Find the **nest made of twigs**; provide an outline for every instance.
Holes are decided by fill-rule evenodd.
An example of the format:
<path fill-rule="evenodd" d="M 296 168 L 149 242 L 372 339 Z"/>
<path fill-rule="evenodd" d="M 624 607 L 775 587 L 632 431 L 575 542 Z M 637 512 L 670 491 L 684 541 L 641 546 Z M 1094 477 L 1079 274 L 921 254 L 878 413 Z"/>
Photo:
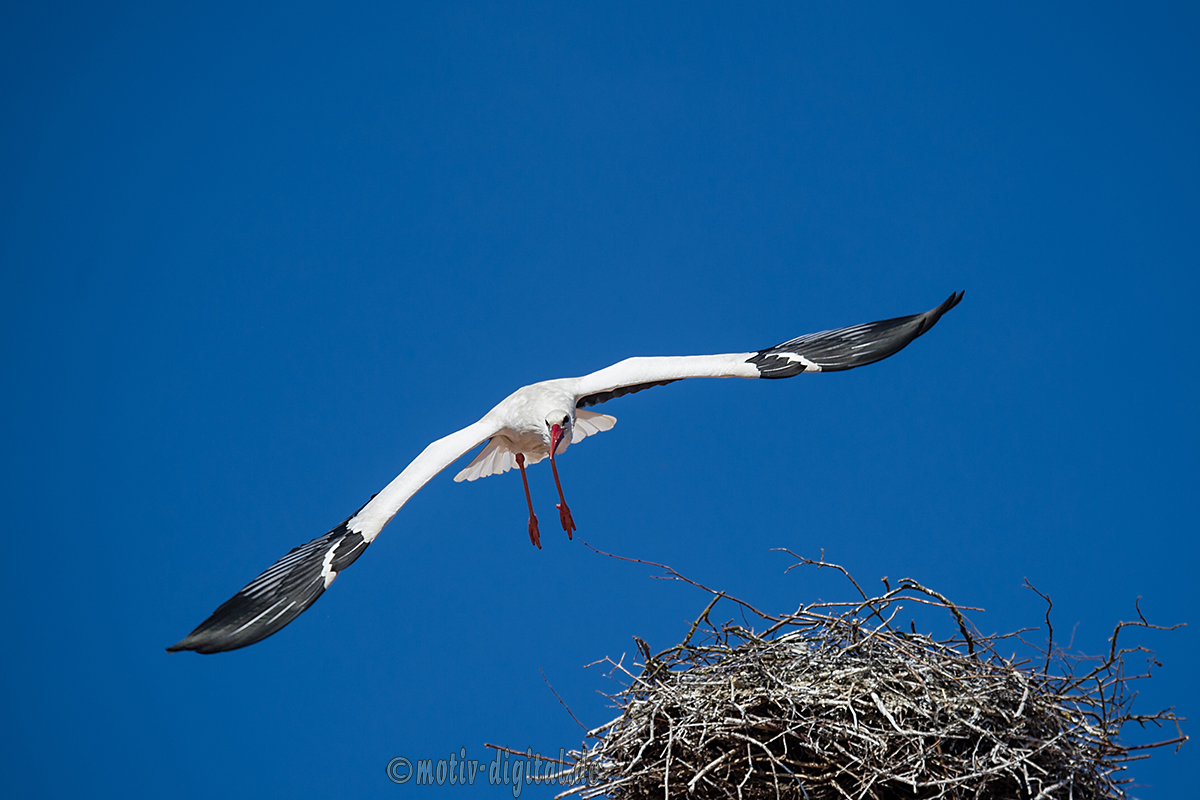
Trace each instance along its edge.
<path fill-rule="evenodd" d="M 1144 647 L 1118 648 L 1117 637 L 1124 626 L 1159 628 L 1143 619 L 1117 624 L 1107 658 L 1071 657 L 1054 648 L 1047 608 L 1048 643 L 1033 660 L 1001 656 L 996 645 L 1026 633 L 984 636 L 974 628 L 959 605 L 908 578 L 878 597 L 869 597 L 843 567 L 798 557 L 801 563 L 840 570 L 862 596 L 853 602 L 804 604 L 792 614 L 772 615 L 701 585 L 660 564 L 667 576 L 699 587 L 714 595 L 681 644 L 654 655 L 640 639 L 641 671 L 635 675 L 619 661 L 604 659 L 625 687 L 613 696 L 621 716 L 590 732 L 583 748 L 570 756 L 592 781 L 559 794 L 621 798 L 875 798 L 1062 798 L 1072 800 L 1125 797 L 1123 771 L 1128 761 L 1146 757 L 1145 750 L 1186 740 L 1171 709 L 1148 715 L 1133 713 L 1130 682 L 1149 675 L 1126 675 L 1124 658 Z M 942 639 L 892 626 L 903 601 L 945 608 L 955 621 L 956 635 Z M 1178 737 L 1151 745 L 1127 746 L 1117 738 L 1126 723 L 1174 724 Z M 763 630 L 709 620 L 715 606 L 726 599 L 763 622 Z"/>

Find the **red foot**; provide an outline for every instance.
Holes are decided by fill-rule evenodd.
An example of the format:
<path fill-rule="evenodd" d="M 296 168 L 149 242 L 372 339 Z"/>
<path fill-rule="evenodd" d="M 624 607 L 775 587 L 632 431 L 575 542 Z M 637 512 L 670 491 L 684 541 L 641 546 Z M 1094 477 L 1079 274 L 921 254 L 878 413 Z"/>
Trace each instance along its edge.
<path fill-rule="evenodd" d="M 578 528 L 573 520 L 569 507 L 564 503 L 556 504 L 560 514 L 560 522 L 564 530 L 568 533 L 568 538 L 573 540 L 572 532 Z"/>
<path fill-rule="evenodd" d="M 531 543 L 539 549 L 541 549 L 537 516 L 531 515 L 529 519 L 528 528 Z"/>

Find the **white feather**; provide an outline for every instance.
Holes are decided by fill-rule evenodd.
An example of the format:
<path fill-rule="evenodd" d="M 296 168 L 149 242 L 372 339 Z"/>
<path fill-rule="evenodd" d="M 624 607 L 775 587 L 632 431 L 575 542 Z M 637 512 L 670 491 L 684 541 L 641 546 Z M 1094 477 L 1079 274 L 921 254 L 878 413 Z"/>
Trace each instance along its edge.
<path fill-rule="evenodd" d="M 616 418 L 608 415 L 577 409 L 575 422 L 571 443 L 575 443 L 590 435 L 600 432 L 609 430 L 616 424 Z"/>

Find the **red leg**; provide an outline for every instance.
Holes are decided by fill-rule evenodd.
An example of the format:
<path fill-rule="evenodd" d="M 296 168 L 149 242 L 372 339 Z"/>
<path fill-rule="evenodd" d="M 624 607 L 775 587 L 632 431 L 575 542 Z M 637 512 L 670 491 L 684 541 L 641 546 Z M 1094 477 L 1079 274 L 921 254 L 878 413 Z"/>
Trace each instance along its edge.
<path fill-rule="evenodd" d="M 560 513 L 560 522 L 565 532 L 567 532 L 569 539 L 573 539 L 572 532 L 577 529 L 564 497 L 556 465 L 554 453 L 552 448 L 550 456 L 552 469 L 556 485 L 560 498 L 560 503 L 556 506 Z"/>
<path fill-rule="evenodd" d="M 529 512 L 529 518 L 528 529 L 531 542 L 541 550 L 538 522 L 535 514 L 533 508 L 525 470 L 525 459 L 523 454 L 517 452 L 516 460 L 520 470 Z"/>

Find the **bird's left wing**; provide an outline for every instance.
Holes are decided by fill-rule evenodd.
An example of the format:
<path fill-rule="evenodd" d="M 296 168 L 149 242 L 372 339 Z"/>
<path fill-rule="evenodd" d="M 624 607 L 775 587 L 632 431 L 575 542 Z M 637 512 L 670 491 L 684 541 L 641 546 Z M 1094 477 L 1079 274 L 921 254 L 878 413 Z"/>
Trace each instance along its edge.
<path fill-rule="evenodd" d="M 292 550 L 230 598 L 183 640 L 167 649 L 171 651 L 191 650 L 206 654 L 236 649 L 255 643 L 280 630 L 315 602 L 339 574 L 357 559 L 408 499 L 444 468 L 481 442 L 496 434 L 498 428 L 486 417 L 481 421 L 432 443 L 397 477 L 354 514 L 324 535 Z"/>
<path fill-rule="evenodd" d="M 668 357 L 634 357 L 577 379 L 573 384 L 577 408 L 586 408 L 624 395 L 687 378 L 700 377 L 785 378 L 805 372 L 825 372 L 847 370 L 887 358 L 933 327 L 941 316 L 960 302 L 963 295 L 959 291 L 928 312 L 805 335 L 766 349 L 753 352 L 703 356 Z"/>

